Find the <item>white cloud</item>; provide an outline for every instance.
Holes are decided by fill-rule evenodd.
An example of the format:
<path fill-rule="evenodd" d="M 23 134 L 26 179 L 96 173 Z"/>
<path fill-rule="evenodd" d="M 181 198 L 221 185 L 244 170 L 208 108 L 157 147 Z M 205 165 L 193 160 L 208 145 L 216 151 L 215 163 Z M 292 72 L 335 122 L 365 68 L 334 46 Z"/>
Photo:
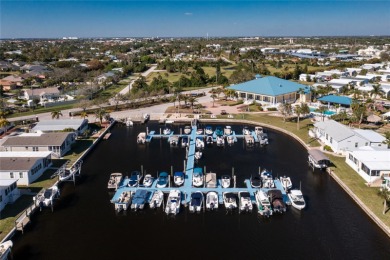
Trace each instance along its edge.
<path fill-rule="evenodd" d="M 183 13 L 187 16 L 192 16 L 194 14 L 190 12 L 185 12 L 187 13 Z"/>

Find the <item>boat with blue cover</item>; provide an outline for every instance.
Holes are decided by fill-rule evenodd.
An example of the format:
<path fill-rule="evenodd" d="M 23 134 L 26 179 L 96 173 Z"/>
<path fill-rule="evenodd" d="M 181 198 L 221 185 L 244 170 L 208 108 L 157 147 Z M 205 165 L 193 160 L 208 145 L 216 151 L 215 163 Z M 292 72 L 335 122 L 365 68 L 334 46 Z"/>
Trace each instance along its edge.
<path fill-rule="evenodd" d="M 177 186 L 182 186 L 184 183 L 184 173 L 182 172 L 175 172 L 174 175 L 174 182 L 176 185 Z"/>
<path fill-rule="evenodd" d="M 223 136 L 224 132 L 222 128 L 223 127 L 217 126 L 214 132 L 216 136 Z"/>
<path fill-rule="evenodd" d="M 205 134 L 208 135 L 212 135 L 213 134 L 213 130 L 211 126 L 206 126 L 205 129 Z"/>
<path fill-rule="evenodd" d="M 129 188 L 130 187 L 134 187 L 138 186 L 139 183 L 142 177 L 141 172 L 139 171 L 132 171 L 130 175 L 130 179 L 128 183 Z"/>
<path fill-rule="evenodd" d="M 156 187 L 158 188 L 162 188 L 167 187 L 168 183 L 168 173 L 166 172 L 161 172 L 158 177 Z"/>
<path fill-rule="evenodd" d="M 200 212 L 202 208 L 203 202 L 203 193 L 199 191 L 198 191 L 191 193 L 191 197 L 189 207 L 190 212 Z"/>
<path fill-rule="evenodd" d="M 151 192 L 147 190 L 140 190 L 140 189 L 136 191 L 132 198 L 131 205 L 131 209 L 134 210 L 140 209 L 142 210 L 147 202 L 150 196 Z"/>

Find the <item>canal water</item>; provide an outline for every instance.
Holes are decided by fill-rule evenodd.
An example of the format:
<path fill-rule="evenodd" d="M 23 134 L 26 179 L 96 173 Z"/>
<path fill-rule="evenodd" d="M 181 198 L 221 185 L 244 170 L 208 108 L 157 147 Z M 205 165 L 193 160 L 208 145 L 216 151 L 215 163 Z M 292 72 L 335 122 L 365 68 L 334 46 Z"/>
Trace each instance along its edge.
<path fill-rule="evenodd" d="M 222 205 L 217 211 L 194 214 L 189 213 L 188 208 L 182 207 L 180 213 L 174 217 L 167 217 L 161 209 L 116 213 L 110 201 L 113 194 L 107 191 L 107 183 L 110 173 L 118 171 L 128 175 L 131 171 L 143 168 L 146 172 L 156 176 L 159 171 L 184 170 L 185 148 L 170 147 L 167 141 L 156 139 L 145 145 L 136 144 L 137 133 L 145 131 L 146 125 L 136 125 L 131 128 L 118 125 L 113 128 L 110 139 L 102 141 L 92 153 L 85 159 L 82 169 L 82 174 L 74 187 L 72 182 L 62 185 L 61 196 L 57 202 L 53 213 L 47 208 L 34 216 L 24 235 L 18 234 L 14 237 L 13 259 L 114 259 L 118 257 L 125 259 L 155 258 L 164 259 L 314 259 L 390 259 L 390 240 L 366 215 L 350 198 L 326 172 L 313 172 L 307 166 L 307 152 L 299 143 L 287 135 L 268 130 L 270 145 L 263 147 L 247 147 L 241 139 L 231 147 L 206 147 L 198 166 L 205 167 L 207 172 L 216 172 L 219 176 L 232 173 L 232 167 L 237 177 L 237 187 L 244 187 L 243 181 L 259 171 L 259 167 L 271 170 L 274 176 L 289 175 L 295 187 L 301 187 L 307 203 L 307 208 L 301 212 L 289 207 L 285 214 L 272 216 L 269 220 L 259 217 L 256 211 L 249 214 L 227 213 Z M 162 126 L 149 121 L 148 128 L 157 132 Z M 238 133 L 242 131 L 242 124 L 231 127 Z M 180 125 L 174 125 L 174 130 L 178 134 Z"/>

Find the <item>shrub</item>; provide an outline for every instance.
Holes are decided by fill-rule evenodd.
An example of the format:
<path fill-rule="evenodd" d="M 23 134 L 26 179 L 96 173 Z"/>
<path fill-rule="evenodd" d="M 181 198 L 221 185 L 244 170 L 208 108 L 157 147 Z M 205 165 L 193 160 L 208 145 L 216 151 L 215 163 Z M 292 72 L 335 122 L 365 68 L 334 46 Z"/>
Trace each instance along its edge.
<path fill-rule="evenodd" d="M 333 151 L 330 146 L 326 145 L 322 148 L 326 151 L 333 152 Z"/>
<path fill-rule="evenodd" d="M 273 107 L 269 108 L 268 107 L 267 111 L 277 111 L 277 108 Z"/>

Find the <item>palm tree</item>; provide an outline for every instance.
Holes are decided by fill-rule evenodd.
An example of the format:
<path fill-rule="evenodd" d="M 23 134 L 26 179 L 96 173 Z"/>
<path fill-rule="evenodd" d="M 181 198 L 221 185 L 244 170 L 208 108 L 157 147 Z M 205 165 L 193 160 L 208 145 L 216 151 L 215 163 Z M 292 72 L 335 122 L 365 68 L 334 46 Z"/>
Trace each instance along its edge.
<path fill-rule="evenodd" d="M 7 126 L 11 123 L 4 117 L 0 117 L 0 128 L 3 128 L 4 130 L 4 135 L 7 131 Z"/>
<path fill-rule="evenodd" d="M 80 114 L 80 118 L 81 116 L 84 120 L 87 116 L 88 118 L 88 113 L 86 111 L 82 111 Z"/>
<path fill-rule="evenodd" d="M 190 97 L 189 96 L 188 101 L 191 105 L 191 109 L 193 109 L 194 104 L 197 100 L 197 98 L 195 97 Z"/>
<path fill-rule="evenodd" d="M 375 84 L 371 86 L 374 88 L 370 91 L 371 96 L 374 100 L 374 101 L 376 100 L 378 95 L 381 97 L 383 94 L 383 90 L 382 92 L 381 85 L 379 84 Z"/>
<path fill-rule="evenodd" d="M 290 115 L 291 115 L 292 111 L 292 107 L 290 103 L 282 103 L 284 104 L 280 104 L 279 109 L 279 111 L 282 113 L 283 117 L 285 123 L 286 121 L 286 117 Z"/>
<path fill-rule="evenodd" d="M 386 144 L 387 144 L 388 147 L 390 147 L 390 131 L 386 131 L 384 134 L 384 135 L 386 139 L 384 142 Z"/>
<path fill-rule="evenodd" d="M 57 110 L 51 112 L 52 119 L 59 119 L 60 116 L 63 116 L 62 112 Z"/>
<path fill-rule="evenodd" d="M 103 120 L 103 119 L 107 113 L 106 112 L 103 108 L 100 107 L 100 108 L 95 111 L 95 117 L 99 119 L 100 123 L 101 125 Z"/>
<path fill-rule="evenodd" d="M 215 100 L 217 97 L 217 95 L 213 93 L 210 97 L 213 99 L 213 107 L 215 107 Z"/>
<path fill-rule="evenodd" d="M 325 111 L 327 110 L 327 107 L 322 105 L 323 106 L 321 106 L 317 109 L 320 114 L 321 112 L 322 120 L 323 122 L 324 120 Z"/>
<path fill-rule="evenodd" d="M 309 113 L 310 112 L 310 108 L 309 107 L 306 103 L 304 103 L 300 104 L 301 105 L 295 107 L 295 112 L 297 116 L 297 130 L 299 130 L 300 115 L 303 114 L 305 115 Z"/>
<path fill-rule="evenodd" d="M 390 199 L 390 191 L 384 188 L 381 188 L 378 193 L 378 195 L 384 199 L 384 203 L 383 214 L 387 214 L 386 213 Z"/>

